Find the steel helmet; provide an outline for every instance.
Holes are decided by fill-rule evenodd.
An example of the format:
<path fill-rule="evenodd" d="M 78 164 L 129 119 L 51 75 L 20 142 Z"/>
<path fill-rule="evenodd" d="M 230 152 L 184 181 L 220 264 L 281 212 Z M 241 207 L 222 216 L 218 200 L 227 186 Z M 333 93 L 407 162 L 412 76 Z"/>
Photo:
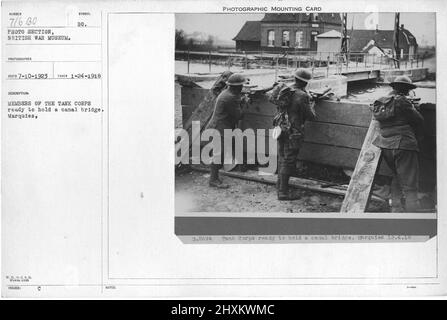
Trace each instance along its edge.
<path fill-rule="evenodd" d="M 237 86 L 245 84 L 247 81 L 245 77 L 241 74 L 239 73 L 235 73 L 230 76 L 227 81 L 226 84 L 230 86 Z"/>
<path fill-rule="evenodd" d="M 312 77 L 310 72 L 308 70 L 301 68 L 300 68 L 296 70 L 294 74 L 294 77 L 307 83 L 308 82 L 310 81 Z"/>
<path fill-rule="evenodd" d="M 390 86 L 393 86 L 397 84 L 404 85 L 410 88 L 411 89 L 415 89 L 416 87 L 412 82 L 412 81 L 408 76 L 402 75 L 404 76 L 397 76 L 390 84 Z"/>

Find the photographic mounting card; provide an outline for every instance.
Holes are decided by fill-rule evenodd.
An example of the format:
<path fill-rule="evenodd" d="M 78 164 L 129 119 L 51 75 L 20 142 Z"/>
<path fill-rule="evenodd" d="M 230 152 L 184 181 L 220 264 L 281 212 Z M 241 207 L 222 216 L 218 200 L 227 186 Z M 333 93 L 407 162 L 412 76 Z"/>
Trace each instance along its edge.
<path fill-rule="evenodd" d="M 445 270 L 444 167 L 445 147 L 442 143 L 445 93 L 443 89 L 445 41 L 445 4 L 441 1 L 311 1 L 302 4 L 291 1 L 120 1 L 2 2 L 2 297 L 226 297 L 369 296 L 429 296 L 446 294 Z M 373 141 L 386 130 L 372 117 L 371 103 L 403 86 L 406 106 L 424 118 L 420 126 L 398 120 L 388 149 Z M 291 130 L 282 125 L 279 139 L 273 137 L 274 119 L 285 106 Z M 271 94 L 279 83 L 292 89 L 289 102 L 283 104 Z"/>

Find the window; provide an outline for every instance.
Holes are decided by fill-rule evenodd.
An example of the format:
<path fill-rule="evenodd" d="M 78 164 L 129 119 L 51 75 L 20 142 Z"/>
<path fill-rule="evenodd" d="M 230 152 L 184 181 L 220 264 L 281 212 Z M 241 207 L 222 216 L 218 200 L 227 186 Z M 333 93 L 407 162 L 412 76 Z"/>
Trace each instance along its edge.
<path fill-rule="evenodd" d="M 290 45 L 290 32 L 288 31 L 283 31 L 282 36 L 282 46 L 285 47 L 289 47 Z"/>
<path fill-rule="evenodd" d="M 296 31 L 295 44 L 296 47 L 299 48 L 303 48 L 304 46 L 303 40 L 304 36 L 304 32 L 300 30 L 298 31 Z"/>
<path fill-rule="evenodd" d="M 269 30 L 268 33 L 267 38 L 268 46 L 274 46 L 275 44 L 275 34 L 273 30 Z"/>

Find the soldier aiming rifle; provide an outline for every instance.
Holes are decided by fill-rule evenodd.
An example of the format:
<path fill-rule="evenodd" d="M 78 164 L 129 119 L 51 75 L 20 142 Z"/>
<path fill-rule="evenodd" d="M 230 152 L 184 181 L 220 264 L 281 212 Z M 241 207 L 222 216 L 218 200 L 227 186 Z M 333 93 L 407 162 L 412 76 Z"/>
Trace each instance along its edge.
<path fill-rule="evenodd" d="M 410 91 L 416 88 L 409 77 L 405 76 L 398 76 L 390 85 L 393 89 L 389 94 L 375 101 L 372 108 L 374 118 L 379 122 L 380 131 L 373 143 L 376 146 L 381 148 L 382 152 L 382 157 L 393 172 L 393 177 L 391 185 L 391 212 L 416 212 L 419 208 L 418 194 L 419 174 L 419 163 L 418 161 L 419 143 L 422 139 L 422 132 L 421 127 L 424 120 L 418 110 L 417 99 L 412 99 L 408 97 Z"/>
<path fill-rule="evenodd" d="M 210 166 L 210 175 L 209 186 L 219 188 L 227 188 L 230 186 L 224 183 L 219 177 L 219 170 L 222 166 L 224 162 L 224 130 L 229 129 L 233 130 L 237 127 L 239 120 L 243 118 L 242 106 L 247 103 L 247 98 L 243 93 L 243 85 L 247 83 L 247 79 L 241 74 L 237 73 L 231 75 L 226 83 L 227 87 L 220 93 L 216 100 L 214 111 L 208 127 L 215 129 L 220 133 L 220 150 L 213 149 L 213 160 Z"/>

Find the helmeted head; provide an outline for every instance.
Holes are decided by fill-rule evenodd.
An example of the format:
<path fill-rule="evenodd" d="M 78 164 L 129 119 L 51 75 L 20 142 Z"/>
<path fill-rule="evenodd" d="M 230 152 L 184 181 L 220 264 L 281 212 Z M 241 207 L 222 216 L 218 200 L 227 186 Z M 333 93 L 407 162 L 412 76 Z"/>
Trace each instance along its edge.
<path fill-rule="evenodd" d="M 234 73 L 236 74 L 232 74 L 228 79 L 226 83 L 228 86 L 230 91 L 236 94 L 242 93 L 243 85 L 247 83 L 247 80 L 242 74 L 238 73 Z"/>
<path fill-rule="evenodd" d="M 234 73 L 236 74 L 232 74 L 228 79 L 226 83 L 229 86 L 241 86 L 247 83 L 247 80 L 244 75 L 243 75 L 239 73 Z"/>
<path fill-rule="evenodd" d="M 416 87 L 412 82 L 412 80 L 407 76 L 397 76 L 390 84 L 390 86 L 396 91 L 402 93 L 407 93 L 411 90 L 415 89 Z"/>
<path fill-rule="evenodd" d="M 296 70 L 294 74 L 295 82 L 301 87 L 305 87 L 312 77 L 310 72 L 308 70 L 301 68 L 300 68 Z"/>

